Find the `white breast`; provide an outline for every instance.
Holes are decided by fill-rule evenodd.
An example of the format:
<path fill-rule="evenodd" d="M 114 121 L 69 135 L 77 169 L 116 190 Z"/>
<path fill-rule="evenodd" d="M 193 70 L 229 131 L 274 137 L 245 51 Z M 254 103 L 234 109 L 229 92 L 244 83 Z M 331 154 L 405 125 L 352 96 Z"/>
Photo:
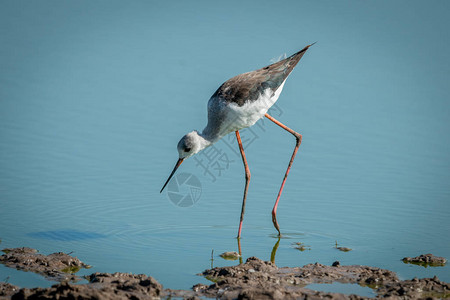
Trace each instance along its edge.
<path fill-rule="evenodd" d="M 254 125 L 259 119 L 263 118 L 271 106 L 277 101 L 284 86 L 285 80 L 274 93 L 270 88 L 266 89 L 259 97 L 256 101 L 250 101 L 246 102 L 243 106 L 239 106 L 233 103 L 227 105 L 226 110 L 226 117 L 223 123 L 221 130 L 221 135 L 223 136 L 231 132 L 245 128 Z"/>

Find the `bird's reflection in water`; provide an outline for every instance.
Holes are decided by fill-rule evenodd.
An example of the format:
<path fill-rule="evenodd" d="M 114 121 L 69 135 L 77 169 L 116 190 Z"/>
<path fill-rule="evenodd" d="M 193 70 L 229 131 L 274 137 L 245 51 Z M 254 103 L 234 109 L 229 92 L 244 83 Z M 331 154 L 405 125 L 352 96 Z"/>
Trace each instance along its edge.
<path fill-rule="evenodd" d="M 275 259 L 277 250 L 279 246 L 281 238 L 279 235 L 277 238 L 277 240 L 272 249 L 270 256 L 270 261 L 275 264 Z M 243 264 L 243 257 L 241 243 L 241 239 L 239 238 L 237 238 L 237 242 L 239 258 L 239 264 Z M 214 256 L 214 250 L 212 250 L 211 255 L 211 260 L 210 258 L 211 264 L 211 269 L 213 268 Z M 222 258 L 226 259 L 228 258 L 224 257 Z M 233 253 L 231 252 L 226 252 L 229 253 Z M 232 259 L 230 260 L 234 260 L 236 259 Z"/>
<path fill-rule="evenodd" d="M 242 255 L 241 244 L 239 236 L 237 239 L 238 245 L 239 261 L 240 264 L 244 263 L 243 262 Z"/>
<path fill-rule="evenodd" d="M 280 242 L 281 236 L 278 236 L 277 242 L 275 244 L 272 249 L 271 256 L 270 255 L 270 260 L 274 265 L 275 263 L 275 258 L 278 247 Z"/>
<path fill-rule="evenodd" d="M 273 263 L 275 263 L 275 259 L 277 250 L 278 249 L 281 238 L 281 236 L 278 236 L 275 244 L 272 249 L 270 257 L 270 261 Z M 242 264 L 243 262 L 243 257 L 242 253 L 241 242 L 239 238 L 237 238 L 238 248 L 238 252 L 240 256 L 239 259 L 239 263 Z"/>

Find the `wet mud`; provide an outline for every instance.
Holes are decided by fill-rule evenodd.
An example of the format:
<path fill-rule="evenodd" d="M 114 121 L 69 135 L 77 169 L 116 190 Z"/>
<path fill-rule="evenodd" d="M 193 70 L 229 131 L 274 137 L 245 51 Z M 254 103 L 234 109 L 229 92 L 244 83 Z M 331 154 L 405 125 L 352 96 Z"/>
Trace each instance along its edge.
<path fill-rule="evenodd" d="M 373 289 L 375 298 L 402 299 L 437 299 L 450 297 L 450 284 L 441 281 L 436 277 L 401 281 L 394 272 L 374 267 L 356 265 L 350 266 L 344 266 L 335 261 L 332 266 L 323 265 L 318 263 L 306 265 L 302 267 L 277 267 L 274 263 L 261 260 L 255 257 L 249 257 L 245 263 L 236 266 L 220 267 L 209 269 L 200 274 L 212 282 L 208 285 L 202 284 L 193 285 L 192 290 L 178 290 L 166 289 L 152 277 L 145 275 L 138 275 L 122 273 L 94 273 L 85 277 L 89 282 L 85 284 L 78 284 L 68 281 L 63 281 L 49 288 L 20 288 L 7 283 L 0 283 L 0 299 L 153 299 L 203 299 L 207 298 L 226 299 L 369 299 L 362 296 L 316 291 L 308 288 L 308 284 L 321 283 L 331 283 L 335 282 L 361 285 Z M 16 262 L 15 266 L 20 266 L 22 270 L 27 270 L 23 265 Z"/>
<path fill-rule="evenodd" d="M 35 249 L 24 247 L 19 248 L 11 248 L 3 249 L 4 254 L 0 256 L 0 262 L 6 266 L 20 270 L 28 271 L 40 274 L 50 280 L 59 281 L 76 281 L 81 279 L 74 274 L 82 268 L 89 268 L 90 266 L 82 262 L 77 258 L 61 252 L 51 254 L 47 255 L 39 254 L 37 250 Z"/>
<path fill-rule="evenodd" d="M 343 266 L 338 262 L 334 262 L 332 267 L 316 263 L 294 268 L 289 267 L 279 268 L 270 262 L 263 261 L 255 257 L 251 257 L 243 264 L 238 266 L 217 268 L 204 271 L 202 275 L 216 283 L 209 286 L 197 286 L 197 289 L 202 289 L 202 295 L 209 297 L 218 297 L 222 299 L 344 299 L 368 299 L 357 295 L 347 295 L 314 291 L 307 288 L 307 284 L 318 283 L 330 283 L 335 282 L 356 284 L 369 287 L 373 290 L 377 298 L 394 297 L 399 297 L 403 299 L 442 298 L 450 297 L 450 285 L 435 278 L 416 279 L 400 281 L 394 272 L 373 267 L 356 265 L 350 266 Z"/>
<path fill-rule="evenodd" d="M 3 299 L 8 297 L 6 296 L 11 296 L 18 292 L 20 289 L 20 288 L 11 284 L 4 282 L 0 282 L 0 299 Z"/>
<path fill-rule="evenodd" d="M 4 299 L 158 299 L 161 295 L 162 285 L 153 278 L 145 275 L 137 275 L 122 273 L 116 273 L 112 274 L 104 273 L 96 273 L 86 276 L 90 283 L 77 285 L 73 283 L 65 282 L 60 283 L 49 288 L 43 288 L 21 289 L 8 295 L 4 295 Z M 2 290 L 0 283 L 0 291 Z"/>

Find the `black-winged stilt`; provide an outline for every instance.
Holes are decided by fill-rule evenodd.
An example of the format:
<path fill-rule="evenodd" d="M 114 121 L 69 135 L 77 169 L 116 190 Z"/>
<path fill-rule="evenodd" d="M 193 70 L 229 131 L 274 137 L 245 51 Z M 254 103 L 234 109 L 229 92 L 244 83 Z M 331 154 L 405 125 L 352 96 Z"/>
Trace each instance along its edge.
<path fill-rule="evenodd" d="M 272 221 L 279 235 L 282 235 L 276 218 L 276 213 L 280 197 L 292 164 L 302 140 L 302 135 L 296 132 L 275 119 L 267 113 L 268 109 L 277 101 L 287 78 L 311 44 L 289 57 L 273 64 L 257 70 L 235 76 L 221 85 L 208 102 L 208 123 L 202 132 L 193 131 L 182 137 L 177 146 L 179 158 L 173 170 L 160 192 L 162 192 L 178 168 L 185 159 L 212 145 L 226 135 L 234 131 L 237 139 L 245 170 L 245 186 L 238 233 L 240 239 L 249 182 L 251 176 L 240 137 L 239 130 L 252 126 L 264 116 L 296 137 L 296 144 L 272 211 Z"/>

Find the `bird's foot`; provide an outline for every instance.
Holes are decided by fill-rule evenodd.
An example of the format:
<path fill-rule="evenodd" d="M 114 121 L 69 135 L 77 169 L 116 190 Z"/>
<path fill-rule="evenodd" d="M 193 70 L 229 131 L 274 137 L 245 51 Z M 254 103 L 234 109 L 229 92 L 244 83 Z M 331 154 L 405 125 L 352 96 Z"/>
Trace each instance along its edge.
<path fill-rule="evenodd" d="M 273 211 L 272 214 L 272 220 L 275 228 L 278 232 L 278 237 L 281 237 L 280 227 L 279 227 L 276 217 L 276 212 Z"/>

